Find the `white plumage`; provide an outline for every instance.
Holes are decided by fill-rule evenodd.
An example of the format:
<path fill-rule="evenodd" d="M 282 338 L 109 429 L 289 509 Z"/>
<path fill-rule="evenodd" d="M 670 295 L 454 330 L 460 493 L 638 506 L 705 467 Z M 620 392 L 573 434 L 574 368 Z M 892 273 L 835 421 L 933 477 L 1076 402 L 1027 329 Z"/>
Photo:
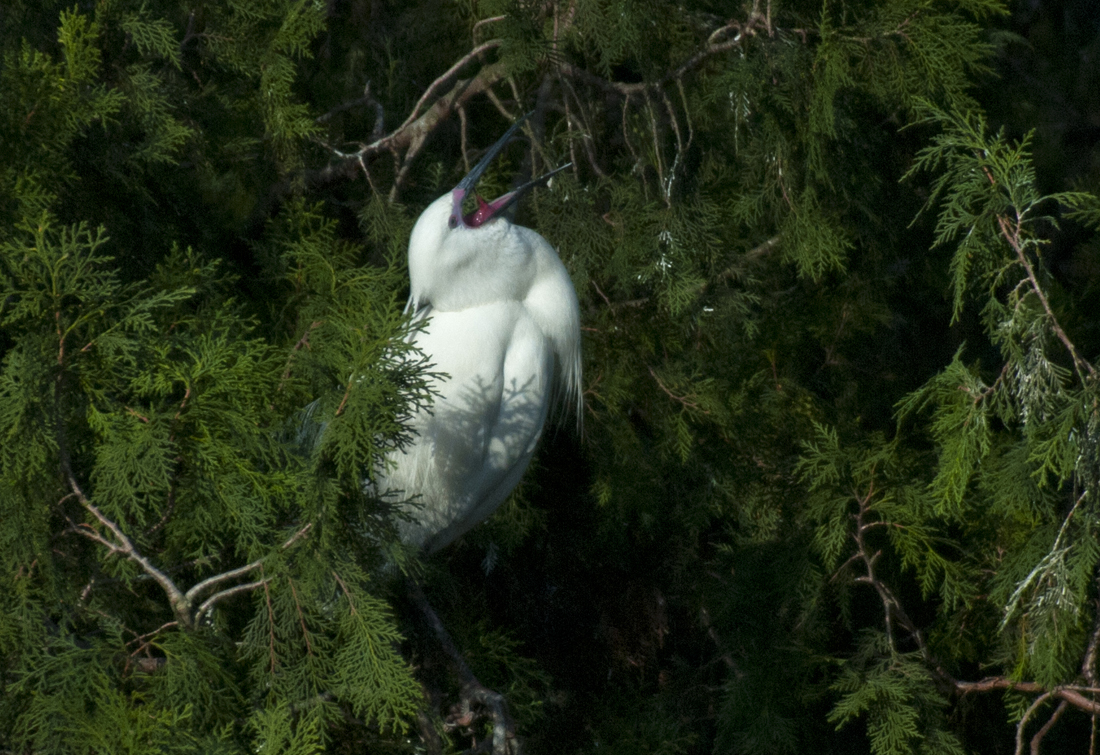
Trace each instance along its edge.
<path fill-rule="evenodd" d="M 514 224 L 503 214 L 526 190 L 550 177 L 550 173 L 488 204 L 478 198 L 479 208 L 464 218 L 461 204 L 487 166 L 520 126 L 515 124 L 456 188 L 424 209 L 411 234 L 408 255 L 411 286 L 409 308 L 428 323 L 414 335 L 414 343 L 445 376 L 433 384 L 438 395 L 429 409 L 420 411 L 411 421 L 416 437 L 406 451 L 392 454 L 378 478 L 378 488 L 416 501 L 406 509 L 414 520 L 401 525 L 402 539 L 431 553 L 449 544 L 492 513 L 518 483 L 531 458 L 555 397 L 579 403 L 581 372 L 579 313 L 576 295 L 569 276 L 553 247 L 537 232 Z"/>

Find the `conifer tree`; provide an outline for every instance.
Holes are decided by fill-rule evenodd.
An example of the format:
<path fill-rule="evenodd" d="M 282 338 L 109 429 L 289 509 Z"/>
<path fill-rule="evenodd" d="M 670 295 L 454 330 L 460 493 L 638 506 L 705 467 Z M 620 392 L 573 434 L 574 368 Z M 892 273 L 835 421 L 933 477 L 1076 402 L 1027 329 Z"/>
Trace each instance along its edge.
<path fill-rule="evenodd" d="M 515 722 L 510 751 L 710 753 L 1082 751 L 1096 741 L 1098 616 L 1097 339 L 1085 286 L 1050 263 L 1051 245 L 1100 230 L 1100 204 L 1087 181 L 1072 191 L 1043 189 L 1029 142 L 995 130 L 978 97 L 1005 43 L 1006 8 L 994 0 L 660 2 L 463 0 L 455 3 L 110 0 L 78 5 L 8 1 L 0 19 L 0 752 L 442 752 L 492 749 L 487 720 L 460 707 L 460 686 L 401 592 L 400 574 L 420 580 L 479 679 L 504 694 Z M 395 500 L 375 500 L 363 483 L 408 436 L 407 419 L 430 400 L 431 365 L 407 345 L 405 244 L 419 210 L 454 183 L 506 126 L 529 111 L 525 135 L 481 181 L 483 194 L 503 193 L 514 179 L 573 164 L 518 207 L 518 218 L 558 246 L 581 300 L 585 342 L 584 431 L 551 430 L 521 487 L 493 518 L 439 555 L 425 559 L 397 541 Z M 1087 267 L 1094 240 L 1073 257 Z"/>

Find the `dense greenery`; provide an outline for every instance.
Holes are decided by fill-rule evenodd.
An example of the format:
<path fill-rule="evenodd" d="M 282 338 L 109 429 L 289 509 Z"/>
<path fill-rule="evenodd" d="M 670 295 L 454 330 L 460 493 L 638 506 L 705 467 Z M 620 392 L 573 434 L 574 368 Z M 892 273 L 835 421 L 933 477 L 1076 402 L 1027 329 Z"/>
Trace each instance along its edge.
<path fill-rule="evenodd" d="M 402 574 L 419 580 L 481 681 L 505 694 L 526 752 L 949 753 L 1093 751 L 1100 693 L 1100 311 L 1100 177 L 1089 129 L 1097 74 L 1069 51 L 1096 49 L 1100 34 L 1071 2 L 1011 11 L 996 0 L 658 2 L 597 0 L 415 2 L 271 0 L 3 2 L 0 23 L 0 752 L 447 752 L 485 745 L 486 723 L 455 712 L 459 683 L 406 595 Z M 524 134 L 482 181 L 482 194 L 501 194 L 515 177 L 573 162 L 517 211 L 559 249 L 581 299 L 585 362 L 583 428 L 549 431 L 525 481 L 498 514 L 439 555 L 425 559 L 397 542 L 393 501 L 374 499 L 361 483 L 407 435 L 410 413 L 430 400 L 428 363 L 407 345 L 405 247 L 413 221 L 513 120 L 531 110 Z"/>

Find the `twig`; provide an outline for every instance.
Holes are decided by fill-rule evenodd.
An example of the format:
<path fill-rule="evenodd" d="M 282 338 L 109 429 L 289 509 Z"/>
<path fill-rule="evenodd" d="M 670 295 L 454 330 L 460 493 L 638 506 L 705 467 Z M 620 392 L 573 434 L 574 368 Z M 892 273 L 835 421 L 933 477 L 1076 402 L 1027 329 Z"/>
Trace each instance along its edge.
<path fill-rule="evenodd" d="M 354 100 L 340 104 L 324 114 L 315 119 L 315 123 L 322 124 L 326 122 L 336 115 L 347 110 L 363 105 L 372 105 L 376 112 L 375 130 L 377 134 L 374 138 L 380 137 L 384 129 L 384 112 L 383 107 L 372 94 L 370 81 L 366 81 L 362 96 Z"/>
<path fill-rule="evenodd" d="M 135 417 L 147 425 L 150 421 L 147 417 L 141 414 L 132 408 L 126 405 L 125 409 L 130 415 Z"/>
<path fill-rule="evenodd" d="M 274 635 L 275 621 L 270 593 L 268 586 L 269 580 L 265 578 L 261 581 L 264 590 L 269 622 L 269 646 L 270 672 L 273 676 L 276 667 L 275 639 Z M 261 566 L 261 574 L 263 573 Z"/>
<path fill-rule="evenodd" d="M 653 141 L 653 154 L 658 177 L 658 182 L 661 188 L 662 196 L 667 207 L 672 205 L 665 181 L 665 174 L 661 152 L 660 143 L 656 126 L 656 118 L 648 88 L 643 91 L 651 129 L 651 134 Z"/>
<path fill-rule="evenodd" d="M 852 581 L 871 585 L 877 592 L 883 604 L 887 638 L 892 652 L 896 652 L 895 623 L 907 632 L 915 642 L 923 657 L 935 670 L 938 674 L 948 679 L 952 679 L 934 658 L 928 648 L 920 631 L 887 585 L 875 575 L 875 565 L 881 554 L 880 550 L 871 555 L 863 534 L 878 525 L 891 526 L 891 523 L 874 521 L 870 522 L 864 521 L 871 508 L 871 503 L 875 494 L 875 485 L 872 479 L 864 496 L 856 492 L 851 493 L 859 505 L 858 513 L 853 516 L 856 522 L 856 529 L 852 535 L 857 547 L 856 555 L 863 561 L 866 572 L 865 576 L 857 577 Z"/>
<path fill-rule="evenodd" d="M 259 582 L 234 587 L 216 594 L 203 603 L 195 613 L 191 610 L 195 600 L 205 591 L 223 582 L 242 576 L 262 566 L 263 558 L 250 564 L 207 578 L 183 593 L 169 576 L 154 566 L 150 560 L 141 554 L 117 524 L 107 517 L 87 499 L 68 466 L 67 461 L 63 460 L 63 467 L 75 496 L 84 508 L 95 517 L 98 522 L 110 532 L 110 538 L 104 536 L 89 524 L 74 525 L 70 519 L 71 530 L 138 564 L 147 575 L 158 583 L 166 594 L 177 622 L 187 628 L 193 627 L 198 619 L 211 609 L 215 603 L 233 594 L 258 587 Z M 281 549 L 287 549 L 309 532 L 312 527 L 312 522 L 301 528 L 282 545 Z"/>
<path fill-rule="evenodd" d="M 679 396 L 670 391 L 664 384 L 651 366 L 647 365 L 648 371 L 664 393 L 687 408 L 698 411 L 705 415 L 710 414 L 709 410 L 704 409 L 694 402 L 690 400 L 685 396 Z"/>
<path fill-rule="evenodd" d="M 690 145 L 686 146 L 683 140 L 679 123 L 673 105 L 663 88 L 660 93 L 676 139 L 676 154 L 668 172 L 668 178 L 664 190 L 666 201 L 670 201 L 672 190 L 676 177 L 676 173 L 683 155 Z"/>
<path fill-rule="evenodd" d="M 432 609 L 419 585 L 413 579 L 407 579 L 407 586 L 410 597 L 425 618 L 443 649 L 453 662 L 460 678 L 462 703 L 467 712 L 471 704 L 475 702 L 487 708 L 493 724 L 492 747 L 491 752 L 495 755 L 520 755 L 520 743 L 516 737 L 514 724 L 508 712 L 504 698 L 501 694 L 484 687 L 472 672 L 436 613 Z"/>
<path fill-rule="evenodd" d="M 341 588 L 347 598 L 351 612 L 353 615 L 357 613 L 352 597 L 352 595 L 346 584 L 337 572 L 333 571 L 332 574 Z"/>
<path fill-rule="evenodd" d="M 323 321 L 313 321 L 304 332 L 302 336 L 292 349 L 291 353 L 288 357 L 285 369 L 278 385 L 276 389 L 276 393 L 281 392 L 285 383 L 290 377 L 293 361 L 298 351 L 303 348 L 309 348 L 309 337 L 313 330 L 323 324 Z"/>
<path fill-rule="evenodd" d="M 419 117 L 421 109 L 430 98 L 464 66 L 482 53 L 500 46 L 503 40 L 496 39 L 488 41 L 479 45 L 457 61 L 443 74 L 430 84 L 417 102 L 410 114 L 396 131 L 401 131 L 412 124 Z"/>
<path fill-rule="evenodd" d="M 731 39 L 721 42 L 710 42 L 701 50 L 689 58 L 671 72 L 654 82 L 625 83 L 608 80 L 565 62 L 558 62 L 559 69 L 565 75 L 595 86 L 609 92 L 624 96 L 639 94 L 652 89 L 657 89 L 670 82 L 678 79 L 711 56 L 731 49 L 741 44 L 743 33 L 755 33 L 755 24 L 751 22 L 743 27 L 738 23 L 733 23 L 721 28 L 711 35 L 712 41 L 721 32 L 737 30 L 737 34 Z"/>
<path fill-rule="evenodd" d="M 1003 216 L 998 216 L 998 222 L 1002 235 L 1016 253 L 1017 259 L 1024 268 L 1033 291 L 1039 299 L 1056 335 L 1070 353 L 1079 377 L 1085 383 L 1082 368 L 1087 372 L 1089 377 L 1095 379 L 1097 375 L 1096 370 L 1090 363 L 1079 356 L 1075 347 L 1060 325 L 1047 298 L 1038 281 L 1033 267 L 1027 257 L 1018 239 L 1021 232 L 1021 222 L 1017 221 L 1015 229 L 1010 228 L 1010 221 Z"/>
<path fill-rule="evenodd" d="M 1100 680 L 1097 675 L 1097 668 L 1098 652 L 1100 652 L 1100 599 L 1095 604 L 1095 612 L 1093 630 L 1090 637 L 1081 669 L 1083 675 L 1091 686 L 1100 686 Z"/>
<path fill-rule="evenodd" d="M 312 646 L 305 620 L 297 594 L 293 579 L 288 577 L 288 581 L 292 594 L 303 635 L 306 644 L 307 654 L 312 657 Z"/>
<path fill-rule="evenodd" d="M 179 418 L 186 407 L 191 396 L 192 387 L 188 385 L 185 390 L 184 396 L 176 413 L 173 417 L 172 422 L 175 423 Z"/>
<path fill-rule="evenodd" d="M 195 612 L 196 623 L 200 621 L 209 614 L 217 603 L 234 595 L 251 591 L 267 584 L 271 581 L 271 577 L 257 581 L 238 585 L 216 593 L 212 595 L 203 602 Z"/>
<path fill-rule="evenodd" d="M 476 37 L 476 33 L 482 26 L 501 21 L 507 17 L 505 14 L 479 20 L 474 26 L 471 31 L 472 36 Z"/>
<path fill-rule="evenodd" d="M 159 521 L 146 529 L 142 534 L 143 539 L 157 532 L 167 523 L 173 512 L 176 504 L 175 491 L 175 487 L 174 482 L 169 488 L 167 496 L 167 505 L 163 514 Z"/>
<path fill-rule="evenodd" d="M 460 148 L 462 155 L 464 170 L 467 175 L 470 171 L 470 165 L 468 157 L 468 150 L 467 141 L 468 127 L 467 116 L 465 107 L 459 106 L 457 110 L 460 122 Z"/>
<path fill-rule="evenodd" d="M 448 92 L 439 95 L 441 88 L 453 79 L 455 73 L 476 56 L 501 44 L 501 40 L 491 40 L 475 48 L 429 85 L 410 114 L 401 125 L 383 136 L 377 120 L 370 143 L 358 142 L 358 149 L 351 151 L 339 149 L 320 141 L 338 160 L 315 174 L 310 180 L 323 182 L 345 173 L 345 166 L 350 162 L 362 169 L 370 181 L 367 159 L 389 152 L 393 157 L 395 181 L 388 195 L 390 202 L 395 201 L 413 161 L 426 142 L 428 136 L 450 113 L 461 107 L 475 95 L 486 92 L 506 75 L 501 62 L 486 65 L 471 79 L 455 81 Z M 426 102 L 438 95 L 436 101 L 429 107 Z"/>
<path fill-rule="evenodd" d="M 148 640 L 154 637 L 167 629 L 179 626 L 178 621 L 169 621 L 152 631 L 139 635 L 131 630 L 127 630 L 134 634 L 134 638 L 126 643 L 127 646 L 134 643 L 140 643 L 139 646 L 131 655 L 135 654 L 149 645 Z"/>
<path fill-rule="evenodd" d="M 516 118 L 504 105 L 491 87 L 485 90 L 485 95 L 490 101 L 501 115 L 507 120 L 514 121 Z"/>
<path fill-rule="evenodd" d="M 173 611 L 180 623 L 191 627 L 190 605 L 187 599 L 173 581 L 163 572 L 158 569 L 136 549 L 132 542 L 115 523 L 105 516 L 84 494 L 65 459 L 62 464 L 70 485 L 80 504 L 99 521 L 111 534 L 114 540 L 109 540 L 101 535 L 89 525 L 76 526 L 75 531 L 84 536 L 107 547 L 110 551 L 124 556 L 138 564 L 142 570 L 156 581 L 166 593 Z"/>
<path fill-rule="evenodd" d="M 581 141 L 584 147 L 593 171 L 601 178 L 608 177 L 597 161 L 591 131 L 584 112 L 583 104 L 569 80 L 558 75 L 558 80 L 561 85 L 563 94 L 562 100 L 565 110 L 567 127 L 570 133 L 569 143 L 571 160 L 574 165 L 574 174 L 577 175 L 578 165 L 572 133 L 574 119 L 578 122 L 577 129 Z M 574 116 L 569 105 L 569 98 L 570 94 L 575 102 L 578 113 Z"/>
<path fill-rule="evenodd" d="M 1015 755 L 1023 755 L 1023 749 L 1024 745 L 1023 740 L 1024 731 L 1027 723 L 1031 717 L 1044 702 L 1051 697 L 1052 693 L 1048 692 L 1036 698 L 1018 723 L 1016 730 L 1016 744 Z"/>
<path fill-rule="evenodd" d="M 1054 695 L 1086 713 L 1100 716 L 1100 703 L 1084 696 L 1095 692 L 1096 688 L 1071 685 L 1060 686 L 1049 690 L 1036 682 L 1016 681 L 1002 677 L 992 677 L 976 682 L 954 682 L 955 689 L 961 694 L 999 690 L 1012 690 L 1025 693 L 1038 693 Z"/>
<path fill-rule="evenodd" d="M 209 589 L 222 583 L 247 574 L 257 569 L 261 569 L 265 559 L 261 558 L 241 567 L 210 577 L 200 582 L 189 589 L 186 595 L 187 600 L 192 602 Z M 313 527 L 313 523 L 308 523 L 290 537 L 279 549 L 286 550 L 307 534 Z"/>
<path fill-rule="evenodd" d="M 1062 700 L 1049 719 L 1040 729 L 1031 740 L 1030 747 L 1030 755 L 1040 755 L 1040 746 L 1042 740 L 1061 716 L 1066 709 L 1068 705 L 1066 701 Z"/>
<path fill-rule="evenodd" d="M 386 148 L 394 152 L 396 160 L 396 150 L 400 143 L 408 144 L 405 155 L 399 163 L 393 186 L 389 194 L 389 201 L 395 201 L 413 160 L 425 143 L 429 134 L 444 117 L 476 94 L 489 91 L 494 84 L 504 77 L 505 71 L 503 64 L 498 62 L 484 67 L 473 79 L 457 82 L 447 94 L 440 97 L 435 104 L 414 122 L 407 122 L 392 135 L 364 148 L 365 150 Z"/>

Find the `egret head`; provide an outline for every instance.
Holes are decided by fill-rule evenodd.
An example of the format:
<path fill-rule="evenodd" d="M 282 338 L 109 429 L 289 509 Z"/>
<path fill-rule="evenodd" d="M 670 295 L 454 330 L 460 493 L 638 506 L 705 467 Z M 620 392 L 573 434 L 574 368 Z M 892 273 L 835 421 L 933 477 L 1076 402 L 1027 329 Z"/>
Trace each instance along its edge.
<path fill-rule="evenodd" d="M 570 165 L 564 165 L 531 181 L 491 201 L 486 201 L 475 193 L 476 184 L 491 162 L 505 147 L 525 120 L 525 116 L 515 123 L 486 153 L 456 187 L 433 202 L 420 216 L 410 236 L 409 259 L 411 286 L 410 306 L 415 309 L 428 305 L 444 309 L 462 308 L 485 298 L 518 297 L 529 286 L 534 275 L 529 244 L 515 232 L 507 212 L 524 194 Z M 471 192 L 477 198 L 477 207 L 464 215 L 462 205 Z"/>

